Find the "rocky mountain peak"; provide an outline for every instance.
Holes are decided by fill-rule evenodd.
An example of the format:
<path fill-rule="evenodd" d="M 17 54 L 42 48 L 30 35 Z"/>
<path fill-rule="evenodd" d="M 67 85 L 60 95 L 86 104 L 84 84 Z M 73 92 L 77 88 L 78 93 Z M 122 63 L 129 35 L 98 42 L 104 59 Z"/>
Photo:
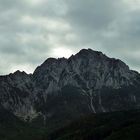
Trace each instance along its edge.
<path fill-rule="evenodd" d="M 9 74 L 12 76 L 14 76 L 19 77 L 17 76 L 21 77 L 19 76 L 24 77 L 22 76 L 27 77 L 31 74 L 28 74 L 24 71 L 16 70 L 18 71 L 14 71 L 16 72 Z"/>
<path fill-rule="evenodd" d="M 50 58 L 46 60 L 43 64 L 36 69 L 33 75 L 36 84 L 41 86 L 39 87 L 41 88 L 45 88 L 46 92 L 50 93 L 51 92 L 55 92 L 63 87 L 67 85 L 71 85 L 75 86 L 75 85 L 82 88 L 84 87 L 89 88 L 94 87 L 95 89 L 99 89 L 103 87 L 109 87 L 120 88 L 121 86 L 125 86 L 132 85 L 134 77 L 138 77 L 136 73 L 131 71 L 127 65 L 123 62 L 121 60 L 107 57 L 106 55 L 101 52 L 95 51 L 91 49 L 82 49 L 80 52 L 75 55 L 73 55 L 69 58 L 68 59 L 64 58 L 54 59 L 56 58 Z"/>
<path fill-rule="evenodd" d="M 90 49 L 83 49 L 79 51 L 80 52 L 76 54 L 85 55 L 96 55 L 94 54 L 99 55 L 103 55 L 103 53 L 99 51 L 97 51 Z"/>
<path fill-rule="evenodd" d="M 16 71 L 15 73 L 5 76 L 0 76 L 0 102 L 3 107 L 11 111 L 16 115 L 23 118 L 24 120 L 29 117 L 31 120 L 41 114 L 45 120 L 50 117 L 57 114 L 58 110 L 62 110 L 60 116 L 65 116 L 65 113 L 73 107 L 74 109 L 78 108 L 75 112 L 86 113 L 82 110 L 86 110 L 89 114 L 89 112 L 97 113 L 95 112 L 104 112 L 112 110 L 121 110 L 123 107 L 119 105 L 117 106 L 118 101 L 122 106 L 125 101 L 128 106 L 130 104 L 129 101 L 136 104 L 140 97 L 137 93 L 137 89 L 131 92 L 127 96 L 121 95 L 119 90 L 124 88 L 126 89 L 132 87 L 139 87 L 140 83 L 140 74 L 137 72 L 131 71 L 125 63 L 118 59 L 110 58 L 101 52 L 90 50 L 92 49 L 84 49 L 67 59 L 65 58 L 48 58 L 44 63 L 37 67 L 33 74 L 29 75 L 24 72 Z M 112 100 L 111 101 L 112 107 L 108 104 L 108 100 Z M 118 95 L 117 93 L 113 94 L 114 91 L 119 91 Z M 108 91 L 102 92 L 105 88 Z M 112 102 L 115 102 L 114 105 Z M 109 90 L 113 90 L 113 92 Z M 66 109 L 68 106 L 68 110 Z M 73 106 L 76 105 L 77 107 Z"/>
<path fill-rule="evenodd" d="M 79 58 L 85 58 L 83 59 L 88 58 L 88 59 L 91 58 L 97 58 L 106 57 L 107 58 L 107 56 L 105 56 L 102 52 L 91 50 L 93 49 L 83 49 L 79 51 L 76 55 L 72 55 L 69 59 L 76 58 L 74 57 Z"/>
<path fill-rule="evenodd" d="M 47 65 L 52 64 L 57 62 L 57 59 L 55 58 L 48 58 L 43 64 L 43 65 Z"/>

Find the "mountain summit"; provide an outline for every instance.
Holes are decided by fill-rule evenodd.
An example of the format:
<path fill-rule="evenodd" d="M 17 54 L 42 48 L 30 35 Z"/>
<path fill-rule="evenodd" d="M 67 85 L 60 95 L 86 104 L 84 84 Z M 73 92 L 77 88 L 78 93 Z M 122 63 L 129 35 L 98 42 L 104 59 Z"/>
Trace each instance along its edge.
<path fill-rule="evenodd" d="M 50 124 L 63 121 L 68 121 L 81 116 L 92 113 L 110 112 L 114 111 L 136 109 L 140 109 L 140 73 L 130 70 L 128 66 L 125 63 L 118 59 L 110 58 L 101 52 L 90 50 L 92 49 L 84 49 L 67 59 L 65 58 L 58 58 L 60 59 L 51 58 L 47 59 L 44 63 L 37 67 L 33 74 L 28 75 L 24 72 L 17 71 L 15 73 L 4 76 L 0 76 L 0 102 L 2 107 L 7 110 L 11 112 L 15 115 L 21 119 L 25 121 L 31 121 L 38 118 L 42 118 L 44 124 Z"/>

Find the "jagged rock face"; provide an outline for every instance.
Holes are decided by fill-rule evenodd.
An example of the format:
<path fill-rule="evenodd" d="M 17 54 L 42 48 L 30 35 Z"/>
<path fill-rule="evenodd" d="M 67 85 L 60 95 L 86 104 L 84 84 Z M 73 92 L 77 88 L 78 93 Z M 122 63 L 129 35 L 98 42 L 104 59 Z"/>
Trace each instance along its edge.
<path fill-rule="evenodd" d="M 140 108 L 140 74 L 134 71 L 131 71 L 127 65 L 123 62 L 114 58 L 110 58 L 100 52 L 97 52 L 90 49 L 83 49 L 77 54 L 72 56 L 68 59 L 62 58 L 58 59 L 50 58 L 46 60 L 43 64 L 36 69 L 34 73 L 29 75 L 23 72 L 18 71 L 12 74 L 5 76 L 0 76 L 0 102 L 2 106 L 24 120 L 29 119 L 31 120 L 35 118 L 40 115 L 42 115 L 46 124 L 51 118 L 59 120 L 58 118 L 70 120 L 72 118 L 78 117 L 80 115 L 84 115 L 90 113 L 106 112 L 120 110 L 133 109 Z"/>
<path fill-rule="evenodd" d="M 33 81 L 35 82 L 35 86 L 36 86 L 41 89 L 39 90 L 44 90 L 44 92 L 49 93 L 51 93 L 55 91 L 58 91 L 60 88 L 58 84 L 60 79 L 60 77 L 63 71 L 67 65 L 67 59 L 64 58 L 60 59 L 59 59 L 50 58 L 46 60 L 41 66 L 36 69 L 33 75 Z"/>
<path fill-rule="evenodd" d="M 123 86 L 127 86 L 132 85 L 138 75 L 138 73 L 129 70 L 129 68 L 126 64 L 119 60 L 109 58 L 100 52 L 96 52 L 89 49 L 90 50 L 82 50 L 76 55 L 71 57 L 67 60 L 65 59 L 49 59 L 42 65 L 36 69 L 33 75 L 33 77 L 38 77 L 34 79 L 36 80 L 37 78 L 36 84 L 41 86 L 40 87 L 47 90 L 45 91 L 48 93 L 54 92 L 58 90 L 67 85 L 71 85 L 82 88 L 82 89 L 89 88 L 96 89 L 100 89 L 103 87 L 108 87 L 119 88 Z"/>
<path fill-rule="evenodd" d="M 0 102 L 3 107 L 8 110 L 12 112 L 17 116 L 18 116 L 23 119 L 28 119 L 26 118 L 31 117 L 31 119 L 34 114 L 35 116 L 35 111 L 32 110 L 34 110 L 32 104 L 32 92 L 33 88 L 31 80 L 31 75 L 29 75 L 24 72 L 16 71 L 15 73 L 5 76 L 1 76 L 0 79 Z"/>

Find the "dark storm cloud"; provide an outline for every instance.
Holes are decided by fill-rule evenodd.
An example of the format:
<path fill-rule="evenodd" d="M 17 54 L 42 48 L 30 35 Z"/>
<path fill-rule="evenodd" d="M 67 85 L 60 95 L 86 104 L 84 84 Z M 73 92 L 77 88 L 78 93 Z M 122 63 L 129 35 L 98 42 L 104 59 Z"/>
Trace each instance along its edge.
<path fill-rule="evenodd" d="M 54 51 L 57 48 L 69 50 L 74 53 L 83 48 L 89 48 L 102 51 L 112 57 L 116 57 L 124 60 L 129 65 L 134 69 L 140 70 L 139 62 L 140 56 L 139 58 L 140 48 L 139 46 L 140 42 L 140 3 L 138 0 L 134 1 L 130 0 L 119 0 L 115 1 L 109 0 L 61 0 L 16 0 L 0 0 L 0 66 L 1 64 L 0 73 L 4 74 L 15 71 L 16 69 L 25 70 L 28 72 L 32 72 L 36 66 L 43 62 L 46 58 L 51 56 L 57 57 Z"/>

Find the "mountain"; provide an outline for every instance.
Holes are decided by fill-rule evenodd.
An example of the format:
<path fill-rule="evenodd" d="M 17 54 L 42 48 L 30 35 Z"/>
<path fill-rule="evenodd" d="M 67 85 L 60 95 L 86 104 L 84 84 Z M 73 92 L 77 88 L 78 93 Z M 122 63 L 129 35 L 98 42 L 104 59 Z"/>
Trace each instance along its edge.
<path fill-rule="evenodd" d="M 58 58 L 60 59 L 51 58 L 47 59 L 44 63 L 37 67 L 33 74 L 27 74 L 24 72 L 16 71 L 15 73 L 4 76 L 0 76 L 0 104 L 3 108 L 11 113 L 20 119 L 26 122 L 32 122 L 38 119 L 42 121 L 43 125 L 46 125 L 47 127 L 54 128 L 63 124 L 68 123 L 72 120 L 84 116 L 88 114 L 94 113 L 112 112 L 124 110 L 140 109 L 140 75 L 138 72 L 130 70 L 128 66 L 125 63 L 118 59 L 110 58 L 101 52 L 90 50 L 92 49 L 84 49 L 67 59 L 65 58 Z"/>

